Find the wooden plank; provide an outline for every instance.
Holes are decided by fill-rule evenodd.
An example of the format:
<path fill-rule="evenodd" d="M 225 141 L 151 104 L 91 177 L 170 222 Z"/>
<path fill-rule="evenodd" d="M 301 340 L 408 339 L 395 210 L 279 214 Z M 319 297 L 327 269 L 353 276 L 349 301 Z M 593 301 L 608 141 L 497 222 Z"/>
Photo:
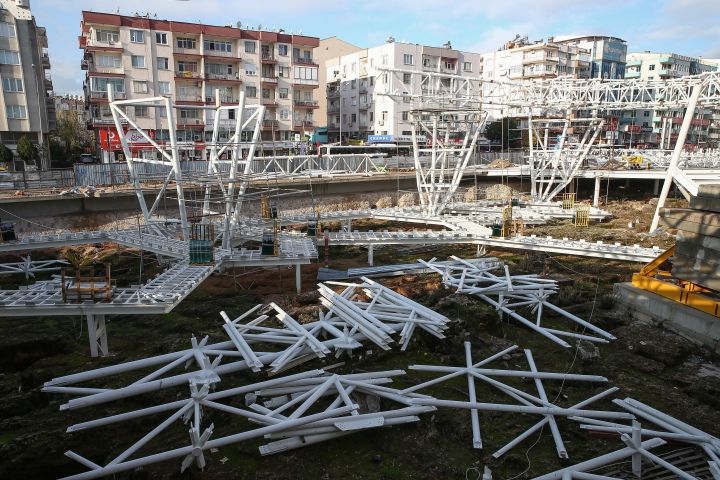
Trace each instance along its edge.
<path fill-rule="evenodd" d="M 720 198 L 713 198 L 707 197 L 698 196 L 694 197 L 691 197 L 689 204 L 690 208 L 700 210 L 715 212 L 720 212 Z"/>
<path fill-rule="evenodd" d="M 720 185 L 716 184 L 701 184 L 698 189 L 699 191 L 698 195 L 703 197 L 714 198 L 720 198 Z"/>

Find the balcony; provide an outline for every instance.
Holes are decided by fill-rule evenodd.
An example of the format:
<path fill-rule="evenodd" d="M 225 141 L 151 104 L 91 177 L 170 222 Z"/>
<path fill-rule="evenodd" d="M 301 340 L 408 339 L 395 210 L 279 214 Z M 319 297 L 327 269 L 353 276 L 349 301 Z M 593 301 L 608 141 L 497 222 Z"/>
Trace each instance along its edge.
<path fill-rule="evenodd" d="M 278 82 L 278 77 L 274 76 L 262 76 L 261 79 L 261 83 L 267 84 L 271 84 L 276 85 Z"/>
<path fill-rule="evenodd" d="M 89 75 L 92 76 L 94 75 L 92 74 L 99 75 L 124 76 L 124 69 L 121 67 L 108 67 L 96 66 L 90 63 L 88 70 Z"/>
<path fill-rule="evenodd" d="M 315 87 L 319 86 L 319 81 L 316 79 L 301 79 L 295 78 L 292 80 L 294 85 L 305 86 L 311 86 Z"/>
<path fill-rule="evenodd" d="M 423 62 L 422 69 L 428 71 L 437 71 L 439 64 L 440 63 L 427 62 Z"/>
<path fill-rule="evenodd" d="M 202 54 L 207 57 L 218 57 L 235 61 L 240 61 L 241 59 L 237 57 L 235 52 L 229 52 L 217 50 L 213 50 L 205 49 Z"/>
<path fill-rule="evenodd" d="M 630 71 L 626 70 L 624 78 L 627 79 L 635 79 L 640 78 L 640 72 L 638 71 Z"/>
<path fill-rule="evenodd" d="M 260 103 L 265 106 L 272 107 L 276 107 L 278 106 L 278 102 L 276 99 L 272 98 L 262 98 Z"/>
<path fill-rule="evenodd" d="M 368 92 L 368 87 L 365 85 L 360 85 L 359 89 L 359 93 L 362 94 L 367 94 Z"/>
<path fill-rule="evenodd" d="M 313 100 L 302 100 L 294 99 L 293 102 L 296 107 L 304 108 L 308 108 L 312 109 L 319 108 L 318 102 Z"/>
<path fill-rule="evenodd" d="M 81 70 L 88 70 L 89 68 L 89 62 L 86 60 L 81 60 Z"/>
<path fill-rule="evenodd" d="M 51 67 L 48 53 L 43 53 L 41 58 L 42 64 L 45 69 L 49 69 Z"/>
<path fill-rule="evenodd" d="M 176 95 L 175 99 L 176 99 L 177 102 L 196 103 L 202 103 L 203 100 L 201 95 L 197 94 L 199 95 Z"/>
<path fill-rule="evenodd" d="M 198 126 L 203 127 L 203 121 L 199 118 L 186 118 L 178 117 L 176 120 L 176 124 L 179 128 L 180 126 L 187 127 L 196 127 Z"/>
<path fill-rule="evenodd" d="M 370 102 L 360 102 L 359 105 L 359 110 L 367 110 L 369 109 L 371 105 Z"/>
<path fill-rule="evenodd" d="M 279 126 L 279 122 L 276 120 L 263 120 L 262 125 L 262 129 L 265 130 L 277 130 Z"/>
<path fill-rule="evenodd" d="M 273 64 L 277 63 L 277 61 L 271 53 L 262 53 L 261 58 L 261 63 L 266 64 Z"/>
<path fill-rule="evenodd" d="M 108 101 L 108 95 L 107 91 L 90 91 L 90 101 L 97 100 L 103 100 Z M 126 92 L 116 91 L 114 93 L 114 100 L 122 100 L 126 99 Z"/>
<path fill-rule="evenodd" d="M 122 44 L 118 41 L 98 41 L 97 39 L 90 37 L 80 37 L 85 39 L 84 43 L 81 39 L 80 44 L 81 48 L 85 47 L 84 48 L 88 51 L 111 51 L 122 52 L 123 50 Z"/>
<path fill-rule="evenodd" d="M 296 57 L 293 58 L 293 63 L 299 65 L 303 65 L 310 66 L 319 67 L 319 64 L 315 62 L 312 58 Z"/>
<path fill-rule="evenodd" d="M 677 70 L 673 69 L 661 69 L 657 72 L 662 78 L 662 76 L 669 77 L 679 77 L 683 76 L 683 73 Z"/>
<path fill-rule="evenodd" d="M 294 120 L 293 124 L 295 128 L 309 128 L 314 126 L 313 120 L 311 119 L 309 120 Z"/>
<path fill-rule="evenodd" d="M 221 104 L 238 104 L 240 98 L 225 95 L 221 95 L 220 100 Z M 216 104 L 216 96 L 205 96 L 205 103 L 210 104 Z"/>
<path fill-rule="evenodd" d="M 340 91 L 338 90 L 332 89 L 328 89 L 326 93 L 327 98 L 338 98 L 340 95 Z"/>
<path fill-rule="evenodd" d="M 338 106 L 328 106 L 327 108 L 327 112 L 328 114 L 332 114 L 339 113 L 340 111 L 340 107 Z"/>
<path fill-rule="evenodd" d="M 200 57 L 201 55 L 200 49 L 196 47 L 197 48 L 183 48 L 175 46 L 173 48 L 173 54 L 176 55 L 184 55 L 196 57 Z"/>
<path fill-rule="evenodd" d="M 241 83 L 239 75 L 235 74 L 223 74 L 209 73 L 205 73 L 204 77 L 210 81 L 228 81 L 232 82 Z"/>
<path fill-rule="evenodd" d="M 202 79 L 202 75 L 199 72 L 195 71 L 176 71 L 175 74 L 175 78 L 180 79 L 185 79 L 189 80 L 196 79 Z"/>

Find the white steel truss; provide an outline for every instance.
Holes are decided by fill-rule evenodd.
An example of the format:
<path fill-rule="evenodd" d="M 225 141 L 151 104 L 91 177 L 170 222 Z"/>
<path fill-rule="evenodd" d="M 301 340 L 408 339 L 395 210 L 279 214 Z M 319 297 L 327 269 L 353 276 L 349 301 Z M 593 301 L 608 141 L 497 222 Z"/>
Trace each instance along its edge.
<path fill-rule="evenodd" d="M 457 292 L 475 295 L 496 308 L 500 314 L 504 313 L 545 337 L 563 347 L 570 347 L 569 343 L 558 337 L 567 337 L 601 343 L 605 343 L 616 338 L 602 329 L 549 302 L 548 297 L 558 291 L 556 280 L 540 278 L 536 275 L 510 275 L 507 265 L 503 265 L 504 272 L 497 276 L 490 272 L 499 268 L 495 265 L 476 265 L 454 256 L 450 257 L 459 264 L 446 264 L 442 266 L 436 266 L 431 262 L 419 261 L 425 266 L 442 275 L 444 285 L 455 288 Z M 572 332 L 545 327 L 541 323 L 545 309 L 561 315 L 582 327 L 582 333 Z M 515 311 L 516 308 L 528 308 L 535 316 L 535 322 L 529 320 Z M 596 335 L 584 334 L 586 329 Z"/>
<path fill-rule="evenodd" d="M 68 265 L 68 261 L 55 259 L 51 260 L 39 260 L 33 261 L 29 254 L 22 258 L 23 262 L 4 263 L 0 263 L 0 275 L 4 275 L 23 274 L 27 280 L 31 277 L 35 278 L 35 273 L 55 271 L 61 270 L 62 266 Z"/>

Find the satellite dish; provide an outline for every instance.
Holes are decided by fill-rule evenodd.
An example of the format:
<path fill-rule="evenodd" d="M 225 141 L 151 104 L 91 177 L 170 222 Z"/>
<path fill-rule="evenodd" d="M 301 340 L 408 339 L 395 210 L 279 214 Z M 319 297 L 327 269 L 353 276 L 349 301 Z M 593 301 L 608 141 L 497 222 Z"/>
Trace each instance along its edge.
<path fill-rule="evenodd" d="M 242 27 L 242 25 L 241 21 L 237 21 L 236 23 L 236 27 L 239 29 L 243 28 Z"/>

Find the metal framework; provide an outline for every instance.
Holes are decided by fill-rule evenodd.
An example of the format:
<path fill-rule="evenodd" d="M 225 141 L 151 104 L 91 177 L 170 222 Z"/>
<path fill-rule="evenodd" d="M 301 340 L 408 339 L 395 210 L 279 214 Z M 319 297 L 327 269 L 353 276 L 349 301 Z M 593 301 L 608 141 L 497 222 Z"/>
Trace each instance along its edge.
<path fill-rule="evenodd" d="M 497 82 L 475 77 L 387 68 L 380 68 L 382 73 L 376 85 L 377 94 L 389 96 L 397 101 L 412 102 L 420 109 L 441 108 L 455 108 L 474 109 L 478 112 L 498 106 L 510 108 L 513 113 L 530 116 L 558 113 L 565 115 L 570 111 L 592 111 L 590 122 L 596 122 L 595 117 L 599 111 L 645 108 L 662 109 L 685 108 L 683 121 L 668 165 L 664 183 L 650 231 L 654 231 L 658 225 L 660 210 L 663 206 L 673 181 L 692 195 L 697 195 L 698 185 L 679 169 L 679 162 L 688 132 L 697 106 L 710 107 L 720 106 L 720 73 L 715 72 L 666 80 L 619 80 L 577 79 L 566 77 L 524 82 Z M 548 199 L 550 194 L 559 192 L 572 181 L 602 125 L 601 120 L 585 131 L 580 149 L 573 149 L 562 158 L 566 129 L 562 135 L 560 152 L 551 155 L 546 152 L 536 160 L 533 153 L 534 131 L 532 119 L 529 124 L 531 166 L 533 170 L 533 190 L 537 198 Z M 537 183 L 539 179 L 547 180 L 547 167 L 552 167 L 549 177 L 561 179 L 555 187 L 550 180 L 543 190 Z"/>
<path fill-rule="evenodd" d="M 466 262 L 455 256 L 450 257 L 460 264 L 435 265 L 431 262 L 420 261 L 423 265 L 442 275 L 444 285 L 455 288 L 457 292 L 475 295 L 496 308 L 501 316 L 504 313 L 545 337 L 563 347 L 570 347 L 569 343 L 558 337 L 566 337 L 600 343 L 606 343 L 616 338 L 602 329 L 549 302 L 548 297 L 557 292 L 557 281 L 540 278 L 536 275 L 510 275 L 507 265 L 502 264 L 505 273 L 497 276 L 491 272 L 500 268 L 497 264 L 482 265 Z M 541 321 L 546 310 L 554 312 L 577 324 L 584 329 L 581 333 L 565 331 L 542 326 Z M 513 310 L 520 307 L 529 309 L 536 317 L 533 322 Z M 584 334 L 587 329 L 595 335 Z"/>

